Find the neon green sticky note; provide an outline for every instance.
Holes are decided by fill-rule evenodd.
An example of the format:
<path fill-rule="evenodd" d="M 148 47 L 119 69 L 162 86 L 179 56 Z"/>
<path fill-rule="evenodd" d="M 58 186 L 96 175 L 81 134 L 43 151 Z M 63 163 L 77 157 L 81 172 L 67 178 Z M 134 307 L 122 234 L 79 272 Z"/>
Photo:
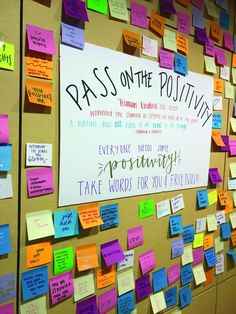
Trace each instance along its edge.
<path fill-rule="evenodd" d="M 107 15 L 108 11 L 108 4 L 107 0 L 88 0 L 87 5 L 88 9 L 91 9 L 95 11 L 99 12 L 105 15 Z"/>
<path fill-rule="evenodd" d="M 143 218 L 147 217 L 155 215 L 154 214 L 154 207 L 155 209 L 154 200 L 152 199 L 148 200 L 142 201 L 139 203 L 139 218 Z"/>
<path fill-rule="evenodd" d="M 209 206 L 216 203 L 217 201 L 217 196 L 218 198 L 217 194 L 217 190 L 214 190 L 208 193 L 208 198 Z"/>
<path fill-rule="evenodd" d="M 14 45 L 9 43 L 3 42 L 0 41 L 0 68 L 11 70 L 14 70 Z"/>
<path fill-rule="evenodd" d="M 203 246 L 204 240 L 204 233 L 197 233 L 199 234 L 195 234 L 194 237 L 193 248 L 197 248 Z"/>
<path fill-rule="evenodd" d="M 66 247 L 66 248 L 55 250 L 53 254 L 54 254 L 54 275 L 60 274 L 61 273 L 72 269 L 74 265 L 74 257 L 73 248 L 71 247 Z"/>

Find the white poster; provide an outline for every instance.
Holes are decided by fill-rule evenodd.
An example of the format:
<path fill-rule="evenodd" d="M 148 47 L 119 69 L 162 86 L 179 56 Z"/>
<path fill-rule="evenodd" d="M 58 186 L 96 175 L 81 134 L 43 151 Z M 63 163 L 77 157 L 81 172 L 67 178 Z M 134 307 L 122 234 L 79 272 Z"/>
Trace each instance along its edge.
<path fill-rule="evenodd" d="M 188 76 L 184 77 L 170 70 L 160 68 L 158 63 L 86 43 L 84 51 L 61 45 L 60 68 L 60 168 L 59 191 L 59 206 L 84 203 L 173 190 L 180 190 L 207 185 L 209 165 L 212 121 L 213 83 L 212 77 L 189 72 Z"/>

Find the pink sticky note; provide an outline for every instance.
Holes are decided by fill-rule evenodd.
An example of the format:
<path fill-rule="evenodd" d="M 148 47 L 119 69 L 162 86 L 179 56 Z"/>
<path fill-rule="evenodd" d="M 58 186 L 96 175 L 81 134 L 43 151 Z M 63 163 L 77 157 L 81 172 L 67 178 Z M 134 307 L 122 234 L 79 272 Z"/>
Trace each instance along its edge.
<path fill-rule="evenodd" d="M 208 38 L 208 41 L 210 42 L 206 43 L 205 44 L 204 51 L 205 55 L 214 57 L 215 56 L 215 52 L 214 41 Z"/>
<path fill-rule="evenodd" d="M 106 264 L 106 266 L 110 266 L 119 262 L 120 262 L 125 259 L 125 256 L 119 243 L 117 239 L 103 244 L 101 246 L 101 253 L 103 257 Z"/>
<path fill-rule="evenodd" d="M 54 184 L 52 168 L 41 168 L 37 169 L 31 169 L 26 171 L 27 175 L 28 196 L 30 197 L 34 197 L 38 196 L 43 195 L 54 193 Z"/>
<path fill-rule="evenodd" d="M 100 314 L 104 314 L 108 312 L 112 309 L 116 307 L 117 305 L 117 293 L 116 288 L 114 288 L 98 296 L 98 302 L 99 312 Z"/>
<path fill-rule="evenodd" d="M 5 304 L 7 305 L 0 306 L 0 314 L 14 314 L 14 303 L 9 303 L 11 304 Z"/>
<path fill-rule="evenodd" d="M 236 140 L 229 140 L 229 144 L 230 154 L 231 156 L 235 156 L 236 154 Z"/>
<path fill-rule="evenodd" d="M 8 115 L 0 115 L 0 143 L 8 144 L 9 142 L 9 132 L 8 119 Z"/>
<path fill-rule="evenodd" d="M 55 277 L 52 277 L 49 281 L 51 298 L 52 304 L 56 304 L 69 297 L 74 294 L 74 285 L 72 273 L 71 271 L 62 274 Z"/>
<path fill-rule="evenodd" d="M 143 244 L 144 243 L 143 234 L 143 227 L 141 226 L 139 226 L 128 230 L 128 249 L 131 249 Z"/>
<path fill-rule="evenodd" d="M 173 284 L 174 283 L 179 280 L 180 276 L 180 265 L 178 264 L 176 264 L 174 265 L 169 268 L 168 268 L 167 272 L 168 284 L 169 286 Z"/>
<path fill-rule="evenodd" d="M 203 262 L 203 247 L 198 247 L 200 248 L 193 249 L 193 266 L 195 266 Z"/>
<path fill-rule="evenodd" d="M 156 266 L 156 262 L 154 252 L 155 251 L 151 250 L 149 251 L 148 251 L 139 256 L 139 261 L 141 269 L 143 275 L 154 269 Z"/>
<path fill-rule="evenodd" d="M 159 49 L 160 65 L 161 67 L 169 69 L 173 69 L 174 65 L 174 61 L 173 54 L 170 52 L 161 48 Z"/>
<path fill-rule="evenodd" d="M 56 54 L 55 42 L 54 40 L 53 31 L 46 29 L 41 28 L 36 26 L 27 24 L 26 27 L 28 43 L 29 50 L 31 50 L 54 55 Z"/>
<path fill-rule="evenodd" d="M 201 10 L 203 9 L 203 0 L 193 0 L 191 1 L 194 6 Z"/>
<path fill-rule="evenodd" d="M 189 15 L 182 12 L 178 12 L 178 24 L 177 22 L 178 31 L 183 33 L 190 34 L 190 17 Z"/>
<path fill-rule="evenodd" d="M 233 51 L 234 49 L 234 45 L 233 36 L 229 33 L 231 32 L 225 31 L 224 30 L 223 39 L 223 44 L 224 48 L 229 49 L 227 50 Z"/>
<path fill-rule="evenodd" d="M 131 24 L 138 26 L 142 28 L 147 29 L 148 27 L 147 10 L 148 9 L 144 6 L 140 4 L 136 3 L 132 1 L 131 4 Z"/>
<path fill-rule="evenodd" d="M 222 65 L 222 66 L 227 64 L 227 63 L 224 50 L 220 48 L 216 47 L 215 48 L 216 61 L 217 65 Z"/>

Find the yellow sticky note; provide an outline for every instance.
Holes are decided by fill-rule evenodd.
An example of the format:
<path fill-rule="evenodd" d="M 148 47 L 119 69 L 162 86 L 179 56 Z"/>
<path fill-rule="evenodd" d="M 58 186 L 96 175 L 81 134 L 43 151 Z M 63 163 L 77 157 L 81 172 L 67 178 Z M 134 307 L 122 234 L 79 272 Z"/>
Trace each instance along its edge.
<path fill-rule="evenodd" d="M 232 99 L 234 99 L 235 92 L 234 91 L 234 87 L 231 83 L 226 81 L 225 84 L 225 98 Z"/>
<path fill-rule="evenodd" d="M 215 247 L 215 252 L 216 254 L 221 251 L 224 250 L 224 243 L 225 242 L 221 241 L 221 237 L 219 236 L 217 237 L 216 237 L 214 241 Z"/>
<path fill-rule="evenodd" d="M 206 281 L 206 276 L 203 268 L 203 264 L 198 264 L 200 265 L 195 266 L 192 268 L 193 272 L 196 285 L 198 285 Z"/>
<path fill-rule="evenodd" d="M 52 217 L 52 211 L 50 210 L 43 210 L 35 212 L 30 212 L 26 214 L 27 230 L 28 235 L 28 239 L 29 241 L 46 237 L 54 235 L 54 229 Z"/>
<path fill-rule="evenodd" d="M 189 263 L 193 262 L 193 258 L 192 245 L 189 245 L 184 247 L 184 252 L 182 256 L 181 257 L 182 264 L 183 266 Z"/>
<path fill-rule="evenodd" d="M 118 291 L 119 296 L 129 291 L 134 290 L 135 287 L 134 282 L 134 278 L 133 269 L 130 269 L 122 273 L 118 273 L 117 277 Z"/>
<path fill-rule="evenodd" d="M 217 230 L 217 221 L 215 215 L 216 214 L 209 214 L 211 215 L 207 215 L 207 220 L 208 232 Z"/>
<path fill-rule="evenodd" d="M 194 237 L 193 248 L 197 248 L 203 246 L 204 240 L 204 233 L 197 233 L 199 234 L 195 234 Z"/>
<path fill-rule="evenodd" d="M 36 299 L 25 303 L 20 306 L 20 312 L 21 314 L 38 313 L 43 314 L 47 314 L 46 301 L 46 296 L 42 296 L 42 297 Z"/>
<path fill-rule="evenodd" d="M 12 44 L 0 41 L 0 68 L 6 69 L 9 70 L 14 70 L 14 45 Z"/>
<path fill-rule="evenodd" d="M 208 199 L 209 205 L 213 205 L 213 204 L 217 203 L 218 196 L 217 194 L 217 190 L 214 190 L 208 193 Z"/>
<path fill-rule="evenodd" d="M 206 71 L 209 73 L 215 73 L 217 72 L 216 68 L 215 61 L 214 57 L 206 56 L 204 56 L 205 64 Z"/>
<path fill-rule="evenodd" d="M 90 274 L 83 275 L 79 277 L 74 279 L 74 302 L 76 302 L 90 295 L 95 293 L 94 280 L 93 273 L 88 273 Z"/>
<path fill-rule="evenodd" d="M 128 21 L 129 17 L 128 15 L 127 4 L 126 0 L 109 0 L 109 7 L 111 16 L 118 19 Z"/>
<path fill-rule="evenodd" d="M 234 118 L 232 118 L 230 119 L 231 127 L 234 133 L 236 132 L 236 119 Z"/>
<path fill-rule="evenodd" d="M 150 296 L 151 303 L 152 307 L 153 313 L 158 313 L 166 308 L 166 304 L 164 294 L 162 290 L 161 292 L 159 292 Z"/>
<path fill-rule="evenodd" d="M 176 33 L 172 31 L 165 29 L 164 31 L 164 35 L 163 39 L 164 43 L 164 48 L 172 51 L 176 51 L 177 50 L 176 47 Z"/>
<path fill-rule="evenodd" d="M 232 68 L 232 73 L 233 83 L 235 86 L 236 82 L 236 68 Z"/>
<path fill-rule="evenodd" d="M 232 162 L 229 164 L 231 175 L 232 178 L 236 178 L 236 162 Z"/>
<path fill-rule="evenodd" d="M 232 229 L 235 229 L 236 227 L 236 212 L 232 212 L 234 213 L 230 213 L 229 216 L 231 223 Z"/>

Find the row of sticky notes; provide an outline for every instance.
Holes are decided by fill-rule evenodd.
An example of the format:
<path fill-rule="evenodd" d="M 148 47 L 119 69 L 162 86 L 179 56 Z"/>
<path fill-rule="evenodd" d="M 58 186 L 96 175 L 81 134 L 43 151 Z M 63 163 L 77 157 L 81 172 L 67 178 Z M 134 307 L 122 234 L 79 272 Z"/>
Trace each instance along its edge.
<path fill-rule="evenodd" d="M 1 171 L 8 172 L 6 171 L 11 171 L 12 167 L 12 146 L 13 145 L 9 144 L 9 126 L 8 115 L 0 115 L 0 173 Z M 1 192 L 0 190 L 0 194 L 1 196 Z"/>

